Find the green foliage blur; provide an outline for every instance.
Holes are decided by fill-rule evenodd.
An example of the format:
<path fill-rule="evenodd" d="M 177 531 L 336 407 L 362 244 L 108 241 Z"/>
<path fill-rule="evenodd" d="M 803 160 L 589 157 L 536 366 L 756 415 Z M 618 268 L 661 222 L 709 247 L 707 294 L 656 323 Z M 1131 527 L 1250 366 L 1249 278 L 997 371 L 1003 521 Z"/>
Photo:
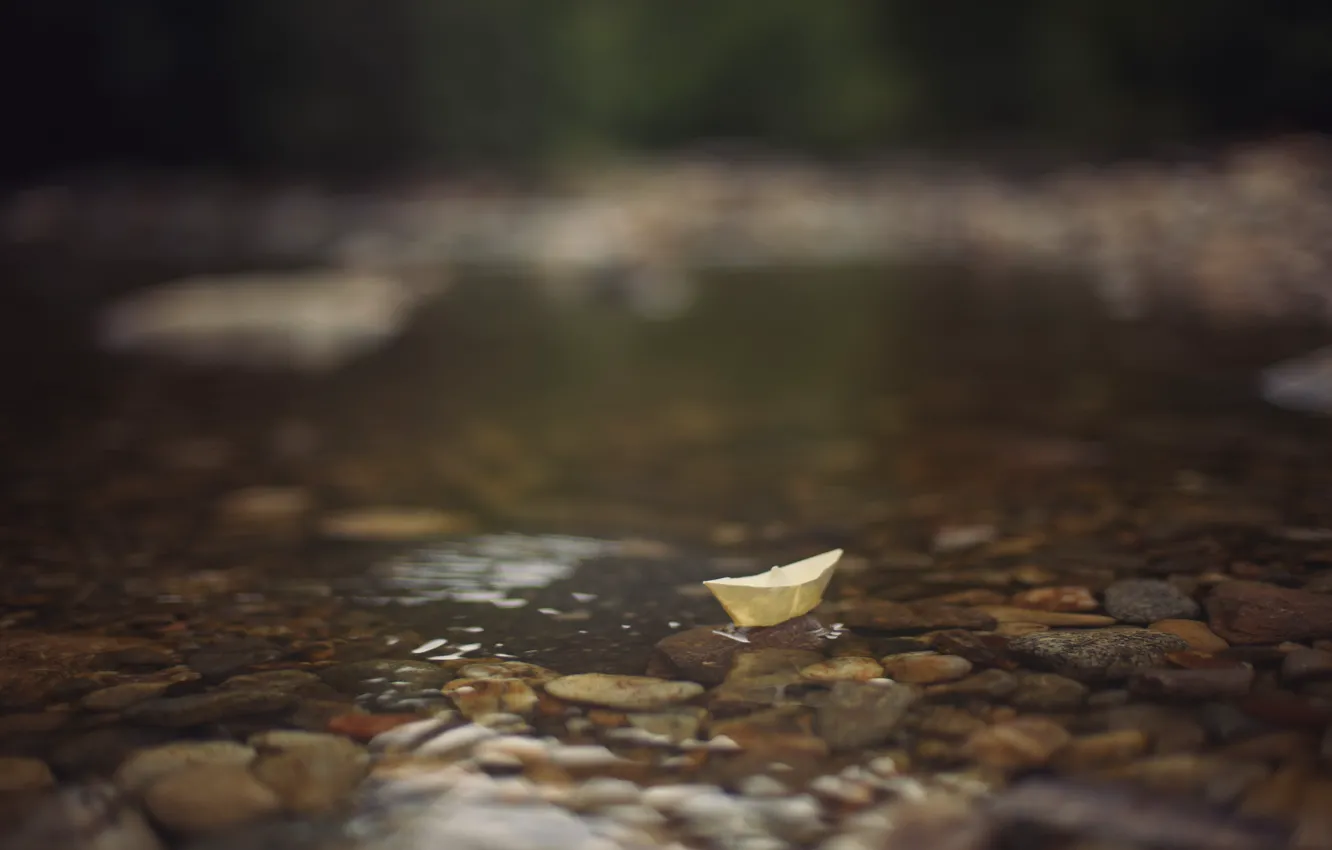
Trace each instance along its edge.
<path fill-rule="evenodd" d="M 1100 152 L 1164 147 L 1332 125 L 1332 3 L 1225 0 L 447 0 L 55 0 L 33 1 L 21 12 L 0 12 L 0 69 L 10 101 L 29 114 L 30 154 L 229 167 L 375 170 L 407 165 L 536 167 L 566 160 L 718 142 L 833 157 L 858 156 L 896 145 L 951 149 L 1009 145 Z"/>

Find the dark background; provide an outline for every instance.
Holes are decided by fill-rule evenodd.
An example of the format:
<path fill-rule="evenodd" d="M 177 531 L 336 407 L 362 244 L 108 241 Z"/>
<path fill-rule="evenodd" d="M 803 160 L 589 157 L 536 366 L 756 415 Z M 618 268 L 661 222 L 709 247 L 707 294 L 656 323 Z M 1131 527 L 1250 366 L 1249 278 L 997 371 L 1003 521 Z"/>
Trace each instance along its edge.
<path fill-rule="evenodd" d="M 1332 3 L 1223 0 L 654 0 L 25 0 L 6 4 L 0 14 L 0 77 L 6 114 L 1 175 L 13 184 L 71 171 L 145 168 L 244 173 L 361 174 L 409 169 L 539 168 L 565 160 L 703 144 L 858 158 L 895 145 L 967 153 L 1015 150 L 1079 158 L 1163 153 L 1298 130 L 1327 130 L 1332 123 Z"/>

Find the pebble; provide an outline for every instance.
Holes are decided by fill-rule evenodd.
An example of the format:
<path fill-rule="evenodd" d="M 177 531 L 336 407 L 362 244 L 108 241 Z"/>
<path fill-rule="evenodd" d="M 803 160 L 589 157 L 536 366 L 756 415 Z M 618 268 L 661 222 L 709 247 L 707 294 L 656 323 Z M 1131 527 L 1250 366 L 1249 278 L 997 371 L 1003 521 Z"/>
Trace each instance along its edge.
<path fill-rule="evenodd" d="M 455 728 L 429 738 L 418 745 L 415 751 L 420 756 L 436 758 L 448 758 L 467 754 L 480 742 L 498 736 L 498 731 L 483 725 L 473 723 Z"/>
<path fill-rule="evenodd" d="M 886 656 L 881 661 L 883 673 L 888 677 L 899 682 L 915 684 L 929 684 L 951 681 L 962 678 L 971 672 L 973 666 L 971 662 L 959 656 L 942 654 L 934 652 L 916 652 Z"/>
<path fill-rule="evenodd" d="M 382 694 L 392 691 L 411 690 L 415 691 L 438 690 L 455 677 L 453 672 L 432 662 L 404 659 L 381 659 L 350 662 L 334 665 L 320 670 L 318 674 L 323 681 L 341 693 L 356 695 L 367 694 Z"/>
<path fill-rule="evenodd" d="M 833 751 L 850 750 L 879 745 L 893 733 L 909 707 L 917 697 L 917 691 L 910 686 L 897 684 L 885 686 L 842 681 L 835 683 L 817 709 L 816 724 L 818 734 Z"/>
<path fill-rule="evenodd" d="M 944 705 L 929 707 L 920 720 L 917 728 L 922 734 L 950 739 L 965 739 L 987 726 L 985 721 L 966 710 Z"/>
<path fill-rule="evenodd" d="M 1177 619 L 1197 619 L 1201 614 L 1201 608 L 1198 603 L 1167 581 L 1156 579 L 1124 579 L 1113 583 L 1106 589 L 1104 599 L 1105 610 L 1113 617 L 1122 622 L 1140 625 L 1146 625 L 1160 620 Z"/>
<path fill-rule="evenodd" d="M 517 679 L 541 684 L 557 677 L 561 674 L 547 668 L 524 662 L 504 661 L 466 664 L 458 670 L 458 677 L 466 679 Z"/>
<path fill-rule="evenodd" d="M 925 693 L 930 696 L 938 696 L 943 695 L 969 697 L 981 697 L 993 700 L 1001 700 L 1013 693 L 1018 687 L 1018 682 L 1014 674 L 1004 670 L 989 669 L 954 682 L 933 685 L 926 688 Z"/>
<path fill-rule="evenodd" d="M 1143 696 L 1191 699 L 1203 699 L 1241 696 L 1247 694 L 1253 685 L 1255 674 L 1251 666 L 1243 665 L 1238 667 L 1203 669 L 1174 669 L 1168 668 L 1145 670 L 1136 673 L 1130 678 L 1129 688 L 1132 693 Z"/>
<path fill-rule="evenodd" d="M 223 690 L 240 689 L 281 691 L 304 695 L 330 691 L 317 674 L 305 670 L 291 669 L 281 669 L 234 675 L 223 681 L 218 687 Z"/>
<path fill-rule="evenodd" d="M 331 734 L 284 730 L 277 730 L 251 736 L 248 743 L 260 754 L 250 768 L 255 777 L 276 792 L 286 811 L 308 815 L 329 811 L 351 794 L 368 772 L 369 756 L 361 747 L 344 737 Z"/>
<path fill-rule="evenodd" d="M 84 710 L 99 712 L 108 712 L 121 711 L 135 704 L 159 697 L 173 684 L 168 681 L 157 681 L 153 682 L 132 682 L 115 685 L 88 693 L 79 703 Z"/>
<path fill-rule="evenodd" d="M 1017 687 L 1006 700 L 1013 706 L 1024 710 L 1051 712 L 1068 711 L 1076 709 L 1084 703 L 1089 692 L 1089 687 L 1075 680 L 1058 674 L 1020 671 L 1015 674 Z"/>
<path fill-rule="evenodd" d="M 516 679 L 488 678 L 484 679 L 454 679 L 442 689 L 464 717 L 470 720 L 478 717 L 504 712 L 527 718 L 533 716 L 539 701 L 538 695 L 525 680 Z"/>
<path fill-rule="evenodd" d="M 153 782 L 143 793 L 144 804 L 154 819 L 172 831 L 189 834 L 215 831 L 244 824 L 279 812 L 282 806 L 278 794 L 258 779 L 245 766 L 221 764 L 197 764 L 180 769 Z"/>
<path fill-rule="evenodd" d="M 704 692 L 703 686 L 693 682 L 669 680 L 651 677 L 591 673 L 566 676 L 546 682 L 545 688 L 551 695 L 573 702 L 588 703 L 627 711 L 656 709 L 690 700 Z"/>
<path fill-rule="evenodd" d="M 1009 606 L 988 605 L 978 608 L 994 619 L 998 623 L 1011 622 L 1032 623 L 1054 627 L 1083 627 L 1088 628 L 1112 625 L 1116 622 L 1115 618 L 1104 615 L 1055 611 L 1047 611 Z"/>
<path fill-rule="evenodd" d="M 64 786 L 44 797 L 23 821 L 12 828 L 7 823 L 3 843 L 5 850 L 162 850 L 163 844 L 137 807 L 128 803 L 114 787 L 104 782 Z"/>
<path fill-rule="evenodd" d="M 782 797 L 791 794 L 791 789 L 775 777 L 760 774 L 744 778 L 738 784 L 737 790 L 743 795 L 749 797 Z"/>
<path fill-rule="evenodd" d="M 1009 638 L 1018 637 L 1035 632 L 1049 630 L 1050 625 L 1027 622 L 1007 622 L 997 624 L 994 630 L 994 634 Z"/>
<path fill-rule="evenodd" d="M 1053 764 L 1058 770 L 1079 771 L 1094 770 L 1123 764 L 1141 756 L 1147 752 L 1150 742 L 1146 734 L 1139 729 L 1122 729 L 1074 738 L 1056 754 Z"/>
<path fill-rule="evenodd" d="M 965 750 L 981 764 L 1002 769 L 1037 767 L 1046 764 L 1056 752 L 1069 743 L 1072 737 L 1066 729 L 1050 720 L 1038 717 L 1021 717 L 979 730 L 968 739 Z"/>
<path fill-rule="evenodd" d="M 630 726 L 675 743 L 688 739 L 697 739 L 702 721 L 708 716 L 706 710 L 698 707 L 682 707 L 673 711 L 665 712 L 629 714 L 626 719 Z"/>
<path fill-rule="evenodd" d="M 552 748 L 549 753 L 549 759 L 555 765 L 566 768 L 591 768 L 604 767 L 621 763 L 621 758 L 604 746 L 598 745 L 566 745 Z"/>
<path fill-rule="evenodd" d="M 350 725 L 364 732 L 373 732 L 369 741 L 370 751 L 389 753 L 411 750 L 450 727 L 456 721 L 456 714 L 451 711 L 429 718 L 420 718 L 415 716 L 354 714 L 344 716 L 358 719 L 353 724 L 338 724 L 338 728 L 331 727 L 329 731 L 348 735 L 359 740 L 360 737 L 341 727 Z M 393 724 L 381 729 L 376 723 L 361 729 L 359 718 L 373 719 L 377 717 L 390 717 Z"/>
<path fill-rule="evenodd" d="M 811 616 L 792 619 L 771 627 L 750 628 L 745 635 L 747 644 L 718 633 L 724 626 L 702 626 L 671 635 L 657 643 L 649 667 L 650 674 L 663 676 L 677 676 L 709 686 L 720 684 L 725 678 L 736 655 L 744 651 L 770 648 L 791 650 L 820 651 L 826 642 L 819 622 Z"/>
<path fill-rule="evenodd" d="M 1207 739 L 1207 734 L 1193 711 L 1173 707 L 1143 703 L 1135 703 L 1106 710 L 1103 716 L 1106 728 L 1112 731 L 1124 729 L 1136 729 L 1147 735 L 1152 742 L 1154 752 L 1159 755 L 1193 755 L 1203 747 Z"/>
<path fill-rule="evenodd" d="M 187 656 L 186 663 L 207 681 L 215 683 L 248 668 L 280 659 L 285 653 L 281 647 L 264 639 L 255 637 L 244 637 L 220 641 L 209 645 Z"/>
<path fill-rule="evenodd" d="M 1138 669 L 1159 666 L 1169 652 L 1187 649 L 1186 641 L 1177 636 L 1143 629 L 1108 628 L 1088 631 L 1055 630 L 1030 634 L 1010 641 L 1009 648 L 1013 654 L 1036 666 L 1042 667 L 1080 681 L 1092 683 L 1123 679 Z"/>
<path fill-rule="evenodd" d="M 237 717 L 272 713 L 291 707 L 296 700 L 293 694 L 276 691 L 256 690 L 219 690 L 178 697 L 153 699 L 130 706 L 123 713 L 124 718 L 134 722 L 167 727 L 183 727 L 221 721 Z"/>
<path fill-rule="evenodd" d="M 1274 643 L 1332 637 L 1332 596 L 1249 581 L 1227 581 L 1216 586 L 1206 601 L 1209 624 L 1214 632 L 1233 644 Z"/>
<path fill-rule="evenodd" d="M 1010 601 L 1010 605 L 1020 608 L 1027 608 L 1058 612 L 1088 612 L 1096 610 L 1100 605 L 1089 588 L 1082 586 L 1059 586 L 1028 589 L 1014 594 Z"/>
<path fill-rule="evenodd" d="M 160 779 L 189 767 L 202 766 L 248 767 L 257 754 L 252 747 L 230 741 L 186 741 L 174 742 L 141 750 L 130 755 L 117 769 L 114 780 L 117 787 L 126 793 L 137 794 Z"/>
<path fill-rule="evenodd" d="M 0 757 L 0 793 L 38 791 L 52 787 L 56 782 L 48 765 L 39 759 L 22 757 Z"/>
<path fill-rule="evenodd" d="M 868 680 L 882 677 L 885 671 L 883 666 L 873 658 L 850 656 L 844 656 L 821 661 L 804 667 L 799 672 L 800 678 L 815 682 L 856 681 L 864 682 Z"/>
<path fill-rule="evenodd" d="M 583 782 L 574 788 L 569 800 L 569 806 L 575 810 L 584 811 L 595 810 L 618 805 L 634 805 L 640 802 L 643 791 L 632 781 L 607 777 L 594 777 Z"/>
<path fill-rule="evenodd" d="M 1203 622 L 1190 619 L 1163 619 L 1150 624 L 1149 630 L 1175 635 L 1185 640 L 1189 648 L 1196 651 L 1210 653 L 1222 651 L 1229 647 L 1229 643 L 1214 632 Z"/>
<path fill-rule="evenodd" d="M 545 850 L 615 850 L 615 843 L 594 835 L 587 821 L 557 806 L 538 801 L 504 804 L 497 801 L 457 795 L 446 795 L 397 828 L 393 841 L 385 844 L 385 848 L 447 847 L 451 850 L 505 850 L 509 848 L 541 848 Z"/>
<path fill-rule="evenodd" d="M 1332 679 L 1332 652 L 1316 649 L 1300 648 L 1287 653 L 1282 662 L 1281 673 L 1283 681 L 1294 684 Z"/>

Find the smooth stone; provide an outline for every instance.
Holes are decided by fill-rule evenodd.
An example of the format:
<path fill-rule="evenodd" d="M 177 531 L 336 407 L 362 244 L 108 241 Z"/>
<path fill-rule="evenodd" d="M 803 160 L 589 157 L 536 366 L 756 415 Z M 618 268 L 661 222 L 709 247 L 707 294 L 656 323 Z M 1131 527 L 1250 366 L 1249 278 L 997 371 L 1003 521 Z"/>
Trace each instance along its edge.
<path fill-rule="evenodd" d="M 1201 614 L 1201 608 L 1198 603 L 1169 582 L 1157 579 L 1124 579 L 1111 584 L 1105 591 L 1104 604 L 1106 612 L 1119 621 L 1139 625 L 1146 625 L 1160 620 L 1179 619 L 1197 619 Z"/>
<path fill-rule="evenodd" d="M 1008 654 L 1009 640 L 1001 635 L 976 633 L 963 630 L 945 630 L 929 635 L 930 648 L 944 654 L 960 656 L 980 667 L 994 667 L 1007 670 L 1015 669 L 1018 665 Z"/>
<path fill-rule="evenodd" d="M 818 706 L 816 718 L 817 733 L 835 752 L 879 745 L 893 733 L 918 694 L 914 687 L 898 684 L 885 686 L 842 681 L 834 684 L 823 702 Z"/>
<path fill-rule="evenodd" d="M 5 850 L 162 850 L 163 844 L 142 813 L 113 787 L 106 783 L 97 782 L 64 786 L 41 798 L 35 804 L 29 815 L 6 833 L 0 841 Z"/>
<path fill-rule="evenodd" d="M 1282 680 L 1293 684 L 1311 681 L 1318 681 L 1332 678 L 1332 652 L 1324 650 L 1301 648 L 1286 654 L 1282 662 L 1281 672 Z"/>
<path fill-rule="evenodd" d="M 458 669 L 457 674 L 460 679 L 515 679 L 538 683 L 542 683 L 561 676 L 558 672 L 530 663 L 514 661 L 499 661 L 467 664 Z"/>
<path fill-rule="evenodd" d="M 1218 652 L 1228 648 L 1229 644 L 1201 621 L 1188 619 L 1164 619 L 1152 623 L 1148 626 L 1149 630 L 1175 635 L 1185 640 L 1191 650 L 1208 653 Z"/>
<path fill-rule="evenodd" d="M 725 678 L 736 655 L 742 652 L 763 649 L 779 649 L 813 651 L 821 651 L 827 642 L 821 624 L 813 618 L 805 615 L 773 626 L 747 629 L 741 641 L 722 633 L 723 626 L 701 626 L 668 636 L 657 643 L 649 667 L 649 672 L 663 677 L 676 676 L 709 686 L 720 684 Z"/>
<path fill-rule="evenodd" d="M 191 767 L 208 766 L 244 767 L 249 765 L 257 754 L 252 747 L 229 741 L 181 741 L 143 749 L 129 756 L 117 769 L 114 780 L 117 787 L 129 794 L 137 794 L 162 778 Z"/>
<path fill-rule="evenodd" d="M 172 831 L 188 834 L 212 832 L 245 824 L 278 813 L 282 807 L 280 797 L 242 765 L 200 764 L 186 767 L 160 778 L 146 789 L 143 795 L 144 804 L 155 820 Z"/>
<path fill-rule="evenodd" d="M 1121 729 L 1074 738 L 1057 753 L 1052 763 L 1056 769 L 1075 772 L 1101 769 L 1129 762 L 1147 753 L 1150 743 L 1149 738 L 1143 731 L 1136 729 Z"/>
<path fill-rule="evenodd" d="M 261 690 L 286 692 L 302 695 L 308 695 L 318 693 L 334 693 L 319 676 L 306 670 L 284 669 L 233 675 L 219 684 L 218 688 L 222 690 Z"/>
<path fill-rule="evenodd" d="M 1139 671 L 1130 678 L 1129 688 L 1132 693 L 1142 696 L 1179 698 L 1186 699 L 1204 699 L 1241 696 L 1247 694 L 1253 685 L 1255 674 L 1252 667 L 1245 665 L 1241 667 L 1204 669 L 1177 669 L 1165 668 Z"/>
<path fill-rule="evenodd" d="M 1014 674 L 1017 680 L 1017 688 L 1007 697 L 1007 702 L 1017 708 L 1034 711 L 1057 712 L 1078 709 L 1085 701 L 1090 690 L 1087 686 L 1073 679 L 1057 674 L 1026 671 L 1019 671 Z"/>
<path fill-rule="evenodd" d="M 1213 631 L 1233 644 L 1258 644 L 1332 637 L 1332 596 L 1285 588 L 1265 583 L 1246 581 L 1227 581 L 1216 586 L 1206 601 L 1209 623 Z"/>
<path fill-rule="evenodd" d="M 97 655 L 93 660 L 94 665 L 100 669 L 124 672 L 149 672 L 176 666 L 179 662 L 177 655 L 169 649 L 163 647 L 147 646 L 138 646 L 108 652 Z"/>
<path fill-rule="evenodd" d="M 0 757 L 0 793 L 10 793 L 40 791 L 54 786 L 55 780 L 50 768 L 45 762 L 35 758 L 17 757 Z"/>
<path fill-rule="evenodd" d="M 455 679 L 444 686 L 443 691 L 451 700 L 463 717 L 472 720 L 487 714 L 508 713 L 527 718 L 533 716 L 539 701 L 538 695 L 526 681 L 518 679 L 487 678 L 483 679 Z"/>
<path fill-rule="evenodd" d="M 410 659 L 377 659 L 344 663 L 321 669 L 318 674 L 323 681 L 341 693 L 357 695 L 366 694 L 380 695 L 393 691 L 411 690 L 416 691 L 438 690 L 455 677 L 453 672 L 435 663 Z"/>
<path fill-rule="evenodd" d="M 480 742 L 500 735 L 497 731 L 487 726 L 473 723 L 451 729 L 429 738 L 418 744 L 415 751 L 419 755 L 424 757 L 443 758 L 455 757 L 466 755 Z"/>
<path fill-rule="evenodd" d="M 286 811 L 309 815 L 329 811 L 349 796 L 368 772 L 369 756 L 360 746 L 342 736 L 323 733 L 278 730 L 252 735 L 248 742 L 259 754 L 250 769 L 256 778 L 276 793 Z"/>
<path fill-rule="evenodd" d="M 850 656 L 843 656 L 814 663 L 801 669 L 799 673 L 802 679 L 815 682 L 856 681 L 864 682 L 870 679 L 881 678 L 885 672 L 883 666 L 873 658 Z"/>
<path fill-rule="evenodd" d="M 919 652 L 887 656 L 881 659 L 882 669 L 887 677 L 899 682 L 914 684 L 931 684 L 956 680 L 968 675 L 974 666 L 967 659 L 954 655 L 946 655 L 933 652 Z"/>
<path fill-rule="evenodd" d="M 617 805 L 633 805 L 640 802 L 642 795 L 642 789 L 631 781 L 609 777 L 594 777 L 584 781 L 574 788 L 569 801 L 569 807 L 577 811 L 590 811 Z"/>
<path fill-rule="evenodd" d="M 1007 638 L 1018 637 L 1036 632 L 1050 630 L 1050 626 L 1045 624 L 1026 622 L 1007 622 L 998 624 L 993 631 L 997 635 Z"/>
<path fill-rule="evenodd" d="M 1034 609 L 1053 612 L 1073 612 L 1084 613 L 1096 610 L 1100 605 L 1090 589 L 1084 586 L 1058 586 L 1028 589 L 1014 594 L 1009 603 L 1013 607 Z"/>
<path fill-rule="evenodd" d="M 133 682 L 110 686 L 87 694 L 79 703 L 82 708 L 89 711 L 104 712 L 122 711 L 130 706 L 159 697 L 174 683 L 167 681 Z"/>
<path fill-rule="evenodd" d="M 46 760 L 57 775 L 72 777 L 111 776 L 125 760 L 138 751 L 173 741 L 177 736 L 170 730 L 165 728 L 122 725 L 109 725 L 71 734 L 53 746 L 46 755 Z"/>
<path fill-rule="evenodd" d="M 216 722 L 244 716 L 274 713 L 291 707 L 295 701 L 294 695 L 282 692 L 238 690 L 219 690 L 178 697 L 153 699 L 130 706 L 123 713 L 124 719 L 144 724 L 178 728 Z"/>
<path fill-rule="evenodd" d="M 245 637 L 221 641 L 204 647 L 186 657 L 187 665 L 198 672 L 206 681 L 215 683 L 248 668 L 280 659 L 286 654 L 282 648 L 264 639 L 255 637 Z"/>
<path fill-rule="evenodd" d="M 1004 670 L 989 669 L 953 682 L 933 685 L 926 687 L 924 693 L 929 696 L 981 697 L 993 700 L 1002 700 L 1014 692 L 1018 686 L 1018 681 L 1014 674 Z"/>
<path fill-rule="evenodd" d="M 1177 636 L 1141 629 L 1108 628 L 1088 631 L 1055 630 L 1027 635 L 1010 641 L 1009 648 L 1013 654 L 1031 664 L 1083 682 L 1093 683 L 1123 679 L 1138 669 L 1154 667 L 1162 663 L 1167 653 L 1187 648 L 1186 642 Z"/>
<path fill-rule="evenodd" d="M 980 763 L 990 767 L 1009 769 L 1043 766 L 1057 752 L 1073 738 L 1065 728 L 1050 720 L 1038 717 L 1020 717 L 979 730 L 967 740 L 966 751 Z"/>
<path fill-rule="evenodd" d="M 571 702 L 587 703 L 629 711 L 656 709 L 691 700 L 704 692 L 703 686 L 693 682 L 668 680 L 651 677 L 591 673 L 566 676 L 546 682 L 545 688 L 548 693 Z"/>
<path fill-rule="evenodd" d="M 1055 611 L 1047 611 L 1009 606 L 982 606 L 978 608 L 993 618 L 997 623 L 1010 622 L 1032 623 L 1054 627 L 1096 627 L 1112 625 L 1116 622 L 1115 618 L 1104 615 Z"/>
<path fill-rule="evenodd" d="M 700 727 L 707 714 L 706 710 L 700 707 L 682 707 L 673 711 L 648 713 L 631 713 L 626 716 L 627 721 L 631 727 L 640 729 L 652 735 L 665 738 L 675 743 L 691 739 L 697 739 Z"/>
<path fill-rule="evenodd" d="M 984 720 L 963 709 L 945 705 L 928 706 L 916 727 L 921 734 L 936 737 L 961 740 L 967 738 L 988 725 Z"/>
<path fill-rule="evenodd" d="M 838 617 L 847 627 L 879 631 L 926 631 L 938 629 L 965 629 L 984 630 L 993 628 L 995 620 L 980 609 L 933 603 L 907 603 L 876 599 L 858 601 L 840 611 Z"/>
<path fill-rule="evenodd" d="M 730 671 L 722 684 L 712 691 L 709 697 L 709 708 L 716 715 L 727 716 L 767 707 L 787 701 L 789 691 L 802 689 L 807 683 L 800 671 L 820 657 L 815 653 L 797 650 L 765 649 L 742 653 L 735 656 Z"/>
<path fill-rule="evenodd" d="M 1195 710 L 1147 703 L 1134 703 L 1105 710 L 1103 717 L 1107 730 L 1135 729 L 1141 731 L 1151 739 L 1154 753 L 1158 755 L 1193 754 L 1202 749 L 1207 739 L 1206 732 L 1196 716 Z"/>

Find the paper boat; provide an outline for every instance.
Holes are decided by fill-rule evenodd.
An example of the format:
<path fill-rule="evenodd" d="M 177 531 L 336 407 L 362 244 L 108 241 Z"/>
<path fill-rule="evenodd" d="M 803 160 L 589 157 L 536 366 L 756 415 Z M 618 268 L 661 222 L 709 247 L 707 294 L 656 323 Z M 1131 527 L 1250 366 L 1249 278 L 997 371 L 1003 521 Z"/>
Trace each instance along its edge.
<path fill-rule="evenodd" d="M 703 582 L 716 597 L 736 625 L 742 627 L 758 627 L 771 626 L 808 613 L 819 604 L 837 563 L 843 553 L 840 548 L 784 566 L 778 566 L 757 575 L 736 578 L 728 577 Z"/>

